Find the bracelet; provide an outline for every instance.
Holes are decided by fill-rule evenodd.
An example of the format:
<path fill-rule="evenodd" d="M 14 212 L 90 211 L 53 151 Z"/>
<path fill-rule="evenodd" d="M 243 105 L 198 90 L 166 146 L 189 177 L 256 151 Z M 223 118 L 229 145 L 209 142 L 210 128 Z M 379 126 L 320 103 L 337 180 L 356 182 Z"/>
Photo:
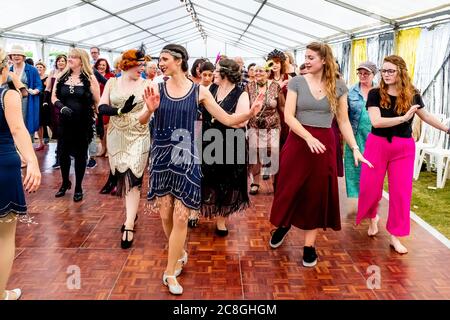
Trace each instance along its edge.
<path fill-rule="evenodd" d="M 357 146 L 355 146 L 353 147 L 350 148 L 354 151 L 357 150 L 359 150 L 361 149 Z"/>
<path fill-rule="evenodd" d="M 117 112 L 117 113 L 120 117 L 122 114 L 121 110 L 123 109 L 121 108 L 119 108 Z"/>

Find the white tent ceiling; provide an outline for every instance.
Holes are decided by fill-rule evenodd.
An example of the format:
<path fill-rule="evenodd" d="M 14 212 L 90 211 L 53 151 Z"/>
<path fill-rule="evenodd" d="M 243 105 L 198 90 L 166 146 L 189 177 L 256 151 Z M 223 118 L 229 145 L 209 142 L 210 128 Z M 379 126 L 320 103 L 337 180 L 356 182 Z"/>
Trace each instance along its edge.
<path fill-rule="evenodd" d="M 34 0 L 19 0 L 17 1 L 2 1 L 2 17 L 0 21 L 0 37 L 47 42 L 51 44 L 74 45 L 83 47 L 98 46 L 107 51 L 120 52 L 126 49 L 137 47 L 143 42 L 151 54 L 156 55 L 166 43 L 178 43 L 186 45 L 192 57 L 214 56 L 218 51 L 233 56 L 262 57 L 274 48 L 285 49 L 300 48 L 312 40 L 332 41 L 341 41 L 372 32 L 380 32 L 408 26 L 419 21 L 432 22 L 450 19 L 450 2 L 441 0 L 313 0 L 194 0 L 190 1 L 170 0 L 129 0 L 125 1 L 109 0 L 54 0 L 42 2 Z M 199 20 L 196 27 L 193 16 Z M 202 39 L 201 30 L 207 36 Z M 192 8 L 191 13 L 186 10 Z"/>

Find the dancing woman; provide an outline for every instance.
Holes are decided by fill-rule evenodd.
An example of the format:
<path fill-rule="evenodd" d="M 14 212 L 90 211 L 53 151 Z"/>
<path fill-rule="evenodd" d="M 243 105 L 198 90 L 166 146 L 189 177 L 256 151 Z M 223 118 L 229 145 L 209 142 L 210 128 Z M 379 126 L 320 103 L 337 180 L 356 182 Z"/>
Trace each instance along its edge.
<path fill-rule="evenodd" d="M 150 180 L 149 200 L 156 199 L 156 204 L 161 216 L 164 230 L 169 245 L 167 266 L 163 276 L 163 282 L 172 294 L 182 294 L 183 290 L 176 277 L 181 273 L 182 267 L 187 261 L 187 252 L 183 249 L 187 232 L 187 221 L 191 210 L 199 210 L 201 203 L 201 162 L 197 155 L 194 139 L 194 129 L 201 103 L 214 118 L 228 126 L 236 125 L 248 120 L 260 110 L 263 96 L 258 98 L 248 113 L 229 115 L 217 104 L 208 89 L 193 83 L 186 76 L 189 56 L 185 48 L 179 45 L 171 44 L 164 47 L 160 55 L 159 65 L 165 76 L 171 76 L 166 82 L 145 90 L 145 99 L 148 110 L 139 118 L 142 124 L 146 123 L 153 113 Z"/>
<path fill-rule="evenodd" d="M 312 267 L 316 265 L 317 259 L 315 244 L 319 229 L 330 228 L 337 231 L 341 229 L 336 157 L 336 147 L 334 134 L 331 128 L 333 118 L 335 114 L 344 138 L 353 150 L 355 165 L 360 161 L 368 163 L 359 152 L 348 117 L 347 108 L 347 88 L 344 82 L 336 77 L 337 66 L 334 59 L 331 48 L 326 44 L 315 42 L 307 46 L 305 58 L 305 63 L 308 74 L 294 78 L 289 82 L 287 99 L 285 106 L 285 119 L 291 130 L 281 154 L 278 186 L 275 191 L 270 220 L 277 228 L 270 239 L 270 247 L 275 248 L 281 245 L 289 229 L 293 225 L 305 231 L 305 242 L 303 256 L 303 266 Z"/>
<path fill-rule="evenodd" d="M 89 144 L 93 138 L 94 112 L 99 101 L 100 97 L 100 92 L 99 85 L 93 73 L 88 54 L 84 50 L 75 48 L 69 52 L 68 67 L 66 72 L 61 75 L 55 85 L 52 95 L 52 103 L 59 109 L 61 116 L 59 127 L 58 151 L 61 168 L 62 184 L 55 197 L 63 197 L 67 190 L 71 189 L 72 184 L 69 177 L 71 162 L 71 156 L 75 157 L 75 169 L 76 181 L 75 192 L 73 198 L 74 202 L 80 202 L 83 198 L 82 182 L 85 174 L 88 149 Z"/>
<path fill-rule="evenodd" d="M 4 49 L 0 47 L 0 74 L 1 78 L 0 97 L 0 256 L 0 300 L 18 300 L 21 295 L 21 289 L 6 290 L 8 279 L 10 275 L 15 255 L 15 237 L 17 221 L 26 217 L 27 208 L 23 189 L 30 193 L 36 191 L 40 185 L 41 175 L 37 159 L 30 140 L 29 133 L 26 129 L 22 113 L 22 103 L 20 94 L 17 90 L 13 90 L 3 87 L 7 83 L 8 71 L 8 58 Z M 27 165 L 25 178 L 22 183 L 21 161 L 19 151 Z M 14 83 L 19 85 L 19 80 L 15 74 L 10 74 Z"/>
<path fill-rule="evenodd" d="M 100 114 L 110 116 L 110 121 L 107 133 L 107 149 L 110 166 L 110 180 L 112 176 L 117 182 L 117 190 L 116 195 L 125 198 L 126 220 L 122 227 L 123 236 L 121 242 L 121 248 L 126 249 L 130 248 L 133 242 L 134 225 L 136 220 L 144 171 L 147 165 L 150 146 L 150 137 L 148 123 L 139 123 L 139 117 L 145 108 L 145 104 L 142 98 L 145 89 L 152 81 L 142 79 L 141 74 L 145 68 L 144 52 L 133 49 L 124 52 L 120 64 L 123 75 L 119 78 L 111 78 L 106 85 L 100 103 L 99 110 Z"/>
<path fill-rule="evenodd" d="M 378 202 L 381 200 L 385 174 L 388 173 L 389 199 L 389 211 L 386 229 L 391 234 L 390 245 L 398 254 L 404 254 L 408 251 L 398 238 L 410 235 L 410 211 L 415 152 L 415 142 L 412 136 L 412 122 L 416 113 L 423 121 L 440 130 L 450 133 L 450 129 L 440 122 L 424 109 L 424 104 L 419 93 L 412 84 L 405 61 L 399 56 L 393 55 L 385 57 L 381 71 L 382 76 L 379 88 L 372 89 L 368 94 L 367 107 L 372 125 L 372 129 L 366 141 L 364 156 L 374 164 L 375 168 L 369 170 L 366 165 L 362 164 L 357 220 L 358 225 L 362 219 L 370 218 L 370 224 L 368 232 L 369 236 L 374 236 L 378 233 L 377 218 Z"/>
<path fill-rule="evenodd" d="M 226 225 L 227 217 L 234 213 L 246 209 L 249 204 L 247 176 L 246 135 L 245 122 L 233 127 L 228 127 L 217 121 L 205 110 L 203 116 L 203 146 L 204 154 L 202 166 L 202 206 L 201 213 L 208 217 L 216 217 L 216 226 L 215 233 L 219 236 L 228 236 L 228 230 Z M 222 59 L 216 66 L 214 73 L 214 82 L 209 89 L 215 100 L 227 113 L 247 113 L 250 105 L 248 93 L 241 89 L 238 85 L 241 80 L 240 66 L 232 59 Z M 220 157 L 216 158 L 211 153 L 211 159 L 206 159 L 208 149 Z M 221 140 L 215 138 L 220 132 Z"/>

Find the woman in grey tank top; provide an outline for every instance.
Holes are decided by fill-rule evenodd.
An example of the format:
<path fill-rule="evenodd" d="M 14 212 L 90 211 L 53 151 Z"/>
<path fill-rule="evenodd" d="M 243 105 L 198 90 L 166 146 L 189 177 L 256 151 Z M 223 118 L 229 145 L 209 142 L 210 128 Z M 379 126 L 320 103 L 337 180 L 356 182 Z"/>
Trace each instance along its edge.
<path fill-rule="evenodd" d="M 336 115 L 343 137 L 352 148 L 355 164 L 359 162 L 369 163 L 364 159 L 357 146 L 347 114 L 347 89 L 344 82 L 336 77 L 337 67 L 330 47 L 322 43 L 312 43 L 307 46 L 305 63 L 308 75 L 294 77 L 289 83 L 285 109 L 285 120 L 291 130 L 281 154 L 278 186 L 275 191 L 270 220 L 277 228 L 273 233 L 270 242 L 271 248 L 276 248 L 281 245 L 289 229 L 293 225 L 305 231 L 305 243 L 303 256 L 303 266 L 312 268 L 317 262 L 317 255 L 315 249 L 315 242 L 319 229 L 331 228 L 336 231 L 341 229 L 340 220 L 338 183 L 337 178 L 336 147 L 334 134 L 331 128 L 333 117 Z"/>

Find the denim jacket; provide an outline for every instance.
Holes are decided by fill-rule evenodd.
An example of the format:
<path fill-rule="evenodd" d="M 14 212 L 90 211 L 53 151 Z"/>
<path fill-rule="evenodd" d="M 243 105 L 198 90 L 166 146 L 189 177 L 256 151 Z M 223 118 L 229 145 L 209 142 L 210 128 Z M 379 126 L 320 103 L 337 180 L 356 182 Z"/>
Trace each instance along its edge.
<path fill-rule="evenodd" d="M 366 102 L 361 91 L 359 82 L 353 86 L 349 89 L 348 96 L 348 112 L 349 118 L 354 134 L 356 134 L 359 126 L 360 116 L 361 116 L 362 108 L 366 108 Z M 372 85 L 373 87 L 376 85 L 373 81 Z"/>

